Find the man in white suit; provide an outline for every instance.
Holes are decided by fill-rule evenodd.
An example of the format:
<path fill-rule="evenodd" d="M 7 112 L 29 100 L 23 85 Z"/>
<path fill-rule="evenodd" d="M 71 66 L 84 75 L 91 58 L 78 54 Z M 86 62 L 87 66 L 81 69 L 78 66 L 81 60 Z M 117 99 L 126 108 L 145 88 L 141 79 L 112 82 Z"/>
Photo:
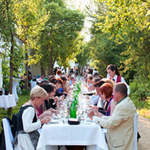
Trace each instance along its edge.
<path fill-rule="evenodd" d="M 127 97 L 127 88 L 125 84 L 125 83 L 120 82 L 120 83 L 115 84 L 113 92 L 114 99 L 117 103 L 116 105 L 113 113 L 112 116 L 104 116 L 100 115 L 100 114 L 94 117 L 94 122 L 107 129 L 106 138 L 107 138 L 108 146 L 109 150 L 133 150 L 133 144 L 134 144 L 133 140 L 134 132 L 133 134 L 134 116 L 135 112 L 136 114 L 136 109 L 133 103 L 129 97 Z"/>

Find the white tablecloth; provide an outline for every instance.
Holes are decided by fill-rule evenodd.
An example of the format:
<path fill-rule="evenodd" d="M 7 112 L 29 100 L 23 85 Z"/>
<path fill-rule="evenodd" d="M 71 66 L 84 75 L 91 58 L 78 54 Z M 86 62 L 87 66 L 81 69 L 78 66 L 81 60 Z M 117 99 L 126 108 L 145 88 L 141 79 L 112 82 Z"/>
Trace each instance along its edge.
<path fill-rule="evenodd" d="M 8 95 L 0 95 L 0 107 L 4 108 L 8 108 L 16 106 L 16 102 L 14 97 L 15 96 L 10 94 Z"/>
<path fill-rule="evenodd" d="M 90 124 L 71 125 L 65 124 L 47 124 L 43 126 L 41 131 L 39 140 L 37 148 L 37 150 L 56 150 L 59 148 L 55 145 L 85 145 L 87 146 L 87 150 L 108 150 L 104 135 L 104 134 L 102 131 L 100 126 L 96 124 L 92 123 Z"/>

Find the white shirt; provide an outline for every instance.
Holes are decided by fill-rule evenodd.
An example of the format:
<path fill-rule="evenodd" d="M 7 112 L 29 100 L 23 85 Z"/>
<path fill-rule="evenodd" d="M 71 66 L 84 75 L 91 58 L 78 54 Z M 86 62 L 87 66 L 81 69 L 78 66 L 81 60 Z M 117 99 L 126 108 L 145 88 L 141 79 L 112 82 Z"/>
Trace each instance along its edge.
<path fill-rule="evenodd" d="M 60 76 L 56 74 L 55 76 L 56 78 L 60 78 Z"/>
<path fill-rule="evenodd" d="M 40 128 L 41 126 L 41 121 L 40 120 L 36 120 L 38 121 L 33 123 L 34 122 L 32 122 L 35 115 L 35 111 L 33 107 L 29 107 L 23 111 L 22 118 L 23 124 L 23 128 L 25 132 L 31 132 L 36 130 Z"/>
<path fill-rule="evenodd" d="M 94 105 L 96 105 L 98 102 L 100 97 L 98 96 L 100 95 L 92 95 L 90 98 L 90 102 Z"/>
<path fill-rule="evenodd" d="M 97 107 L 103 108 L 104 106 L 103 99 L 102 101 L 100 97 L 99 96 L 99 100 L 97 104 Z"/>

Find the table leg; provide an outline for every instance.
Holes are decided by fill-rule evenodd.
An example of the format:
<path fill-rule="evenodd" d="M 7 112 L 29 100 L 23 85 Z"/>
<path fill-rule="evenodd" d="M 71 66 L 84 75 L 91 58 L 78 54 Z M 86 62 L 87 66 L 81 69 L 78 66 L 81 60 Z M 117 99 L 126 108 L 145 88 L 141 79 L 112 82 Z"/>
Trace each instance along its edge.
<path fill-rule="evenodd" d="M 62 146 L 58 146 L 58 150 L 60 150 Z"/>
<path fill-rule="evenodd" d="M 12 108 L 11 106 L 10 109 L 9 107 L 7 111 L 8 113 L 8 117 L 10 117 L 11 116 Z"/>

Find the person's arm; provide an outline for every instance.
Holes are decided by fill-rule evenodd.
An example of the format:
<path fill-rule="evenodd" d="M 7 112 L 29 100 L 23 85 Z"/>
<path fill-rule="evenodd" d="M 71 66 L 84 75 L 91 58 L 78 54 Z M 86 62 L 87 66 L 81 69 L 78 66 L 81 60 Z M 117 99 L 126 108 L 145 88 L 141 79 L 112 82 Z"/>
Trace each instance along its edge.
<path fill-rule="evenodd" d="M 125 120 L 127 120 L 126 112 L 125 112 L 126 110 L 121 107 L 118 107 L 117 109 L 116 107 L 112 115 L 113 116 L 108 116 L 103 118 L 102 116 L 102 118 L 98 117 L 95 116 L 94 118 L 94 122 L 107 129 L 112 128 L 110 129 L 114 128 L 120 124 Z"/>
<path fill-rule="evenodd" d="M 42 117 L 44 118 L 39 119 L 35 122 L 33 122 L 33 119 L 35 115 L 35 111 L 33 107 L 28 107 L 30 108 L 25 109 L 22 115 L 23 127 L 24 131 L 28 133 L 29 132 L 35 131 L 36 130 L 40 128 L 42 124 L 47 123 L 52 119 L 48 116 Z"/>
<path fill-rule="evenodd" d="M 43 118 L 47 116 L 52 117 L 52 112 L 49 110 L 44 111 L 38 118 L 38 119 L 42 120 L 43 119 L 45 119 Z"/>

